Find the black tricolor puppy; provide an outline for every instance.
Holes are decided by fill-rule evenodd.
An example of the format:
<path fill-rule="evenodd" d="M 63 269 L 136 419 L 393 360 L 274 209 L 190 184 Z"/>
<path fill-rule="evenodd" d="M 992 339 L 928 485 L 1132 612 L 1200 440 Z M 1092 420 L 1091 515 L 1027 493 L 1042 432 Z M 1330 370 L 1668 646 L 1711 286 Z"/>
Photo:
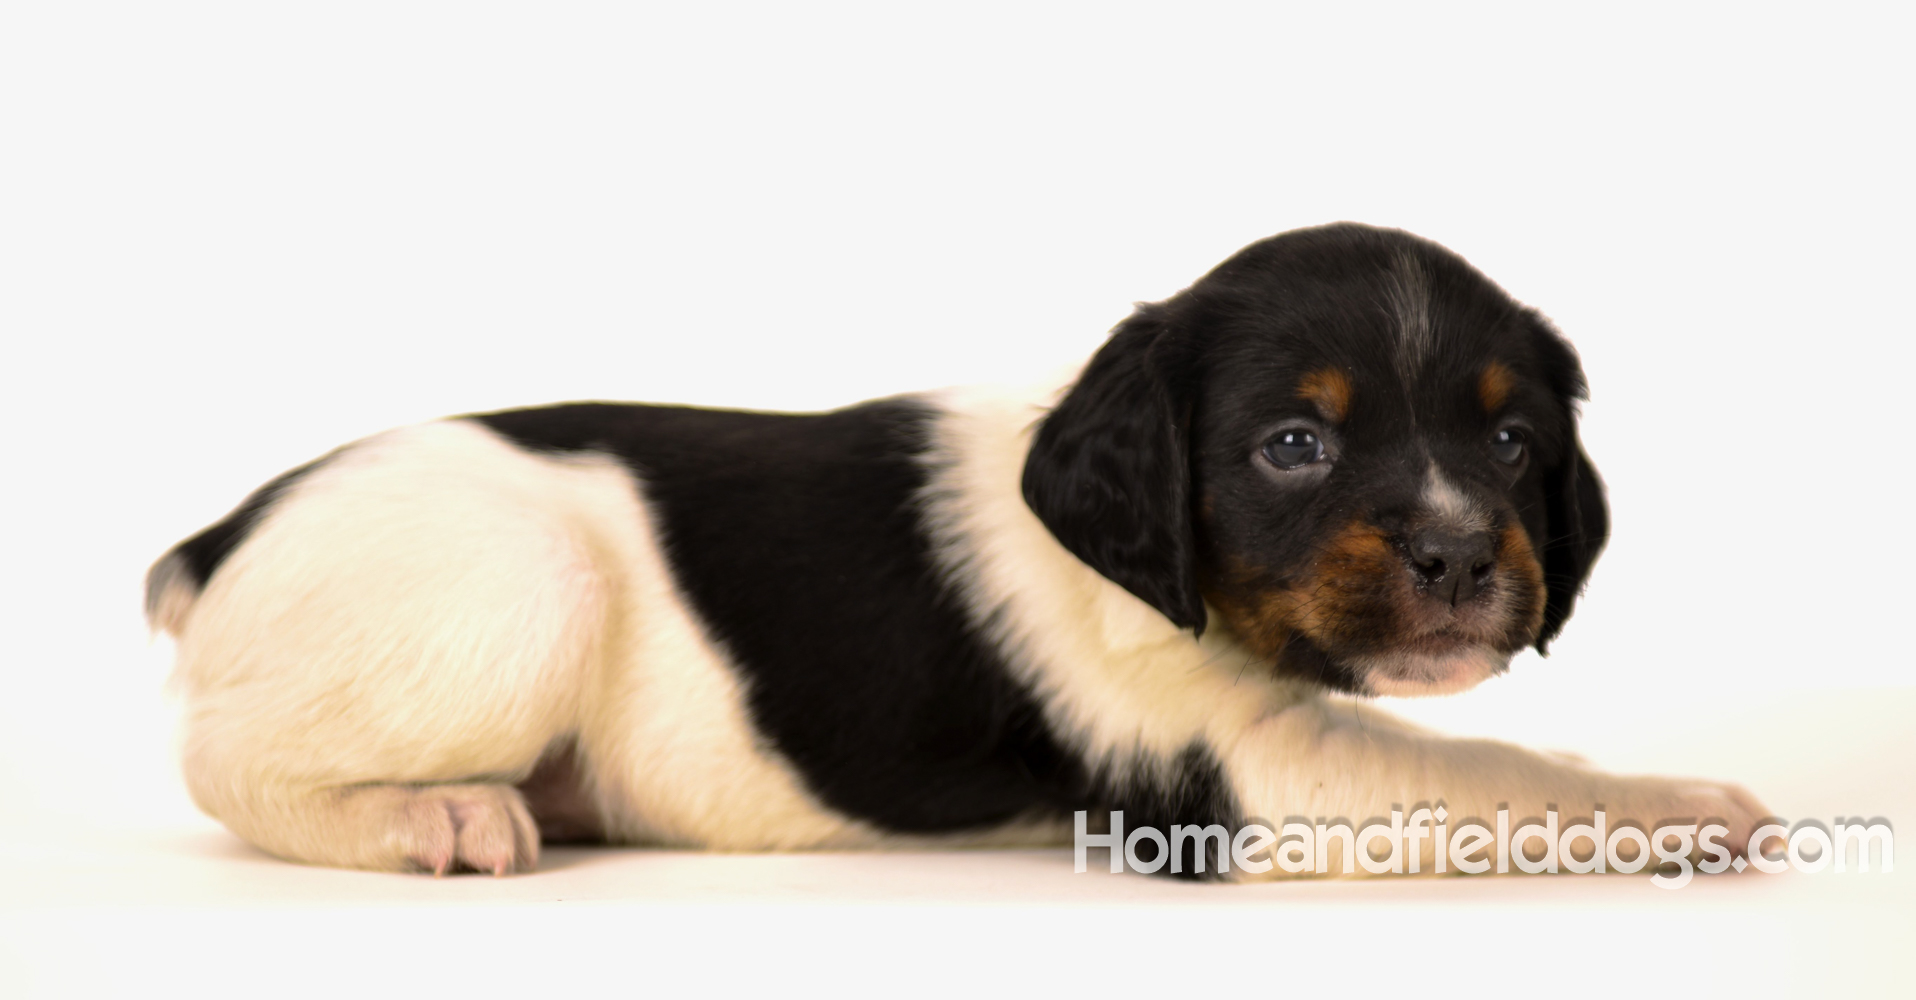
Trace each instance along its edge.
<path fill-rule="evenodd" d="M 378 869 L 510 871 L 533 867 L 541 837 L 753 850 L 958 843 L 1054 843 L 1069 836 L 1073 811 L 1124 810 L 1127 825 L 1237 827 L 1251 817 L 1372 817 L 1406 803 L 1443 800 L 1459 816 L 1597 802 L 1631 817 L 1717 816 L 1745 830 L 1762 810 L 1733 786 L 1611 776 L 1500 744 L 1442 739 L 1324 695 L 1460 691 L 1501 670 L 1526 645 L 1544 646 L 1561 628 L 1607 532 L 1602 487 L 1575 434 L 1583 378 L 1573 351 L 1543 320 L 1442 247 L 1400 232 L 1341 225 L 1289 233 L 1249 246 L 1178 296 L 1137 310 L 1064 392 L 927 392 L 820 414 L 784 415 L 589 403 L 455 418 L 361 440 L 271 483 L 227 518 L 164 556 L 149 576 L 149 616 L 178 639 L 177 673 L 189 702 L 184 769 L 199 805 L 263 849 L 300 861 Z M 1221 858 L 1184 840 L 1166 870 L 1217 875 Z"/>

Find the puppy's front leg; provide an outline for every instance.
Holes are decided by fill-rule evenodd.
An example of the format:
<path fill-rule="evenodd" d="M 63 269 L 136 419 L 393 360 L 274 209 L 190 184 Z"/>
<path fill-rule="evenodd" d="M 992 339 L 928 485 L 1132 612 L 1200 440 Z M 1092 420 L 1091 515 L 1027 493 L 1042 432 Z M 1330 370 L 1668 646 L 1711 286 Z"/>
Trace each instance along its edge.
<path fill-rule="evenodd" d="M 1419 805 L 1445 805 L 1451 831 L 1472 819 L 1494 830 L 1497 811 L 1507 808 L 1511 830 L 1554 809 L 1559 813 L 1559 830 L 1603 808 L 1609 829 L 1635 820 L 1648 834 L 1665 821 L 1722 822 L 1731 832 L 1717 841 L 1739 854 L 1767 810 L 1740 786 L 1716 782 L 1607 774 L 1564 756 L 1543 754 L 1491 740 L 1450 738 L 1421 729 L 1364 703 L 1309 695 L 1289 707 L 1256 721 L 1233 744 L 1219 748 L 1245 814 L 1278 829 L 1286 822 L 1327 823 L 1348 822 L 1353 831 L 1390 816 L 1394 807 L 1409 815 Z M 1417 836 L 1405 840 L 1405 869 L 1432 872 L 1437 848 L 1433 837 Z M 1342 841 L 1335 840 L 1318 870 L 1344 871 Z M 1274 865 L 1270 876 L 1285 874 Z"/>

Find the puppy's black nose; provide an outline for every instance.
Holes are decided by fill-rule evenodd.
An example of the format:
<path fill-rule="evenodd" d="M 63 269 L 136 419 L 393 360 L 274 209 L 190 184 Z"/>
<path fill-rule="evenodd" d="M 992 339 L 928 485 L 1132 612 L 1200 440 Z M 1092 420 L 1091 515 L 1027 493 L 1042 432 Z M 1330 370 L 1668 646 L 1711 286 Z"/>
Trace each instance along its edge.
<path fill-rule="evenodd" d="M 1458 533 L 1453 531 L 1430 529 L 1413 534 L 1407 545 L 1413 575 L 1421 589 L 1432 597 L 1454 606 L 1470 600 L 1488 581 L 1494 569 L 1495 549 L 1493 537 L 1487 532 Z"/>

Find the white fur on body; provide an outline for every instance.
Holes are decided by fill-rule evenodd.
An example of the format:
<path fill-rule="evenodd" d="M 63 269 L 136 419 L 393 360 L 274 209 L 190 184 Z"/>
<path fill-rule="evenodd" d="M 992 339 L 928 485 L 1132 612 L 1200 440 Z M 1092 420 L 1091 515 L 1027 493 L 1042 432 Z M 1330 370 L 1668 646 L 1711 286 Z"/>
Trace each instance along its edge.
<path fill-rule="evenodd" d="M 763 751 L 747 720 L 739 681 L 673 584 L 629 472 L 610 458 L 531 455 L 473 421 L 447 421 L 402 429 L 356 444 L 299 482 L 223 565 L 182 622 L 176 674 L 188 701 L 185 771 L 198 804 L 259 846 L 290 858 L 358 867 L 398 868 L 449 861 L 414 834 L 408 792 L 384 798 L 368 815 L 357 808 L 364 787 L 466 782 L 494 788 L 494 808 L 525 809 L 509 785 L 524 778 L 552 741 L 575 733 L 608 834 L 626 841 L 738 849 L 870 845 L 877 834 L 814 803 L 784 762 Z"/>
<path fill-rule="evenodd" d="M 196 802 L 243 837 L 284 858 L 359 868 L 522 870 L 536 862 L 537 836 L 515 784 L 559 738 L 576 739 L 590 797 L 611 840 L 739 850 L 875 847 L 928 841 L 889 835 L 823 806 L 751 723 L 740 676 L 672 579 L 635 477 L 610 456 L 530 454 L 474 421 L 452 420 L 396 430 L 349 447 L 293 485 L 194 599 L 166 588 L 156 618 L 178 637 L 177 681 L 187 700 L 184 769 Z M 1614 777 L 1499 743 L 1449 740 L 1274 678 L 1214 622 L 1200 642 L 1065 551 L 1024 504 L 1018 483 L 1043 395 L 946 394 L 930 398 L 940 408 L 924 512 L 942 565 L 974 616 L 1037 695 L 1054 727 L 1096 766 L 1161 769 L 1194 741 L 1211 747 L 1248 817 L 1368 817 L 1442 798 L 1453 815 L 1540 815 L 1548 803 L 1574 814 L 1600 801 L 1614 814 L 1644 819 L 1707 814 L 1754 822 L 1756 806 L 1725 786 Z M 939 843 L 1056 843 L 1061 827 L 1025 825 Z"/>

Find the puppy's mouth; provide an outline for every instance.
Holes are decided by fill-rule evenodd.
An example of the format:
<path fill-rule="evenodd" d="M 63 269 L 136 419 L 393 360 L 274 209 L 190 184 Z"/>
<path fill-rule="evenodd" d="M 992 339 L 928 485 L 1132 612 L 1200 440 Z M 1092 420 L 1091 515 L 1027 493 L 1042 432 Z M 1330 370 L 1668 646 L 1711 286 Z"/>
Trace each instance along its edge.
<path fill-rule="evenodd" d="M 1514 653 L 1486 643 L 1450 636 L 1427 636 L 1381 652 L 1330 654 L 1300 634 L 1286 643 L 1275 664 L 1278 673 L 1315 681 L 1328 687 L 1358 694 L 1398 697 L 1440 696 L 1468 690 L 1490 677 L 1506 672 Z"/>
<path fill-rule="evenodd" d="M 1466 690 L 1493 676 L 1507 671 L 1512 655 L 1483 645 L 1460 645 L 1448 652 L 1434 653 L 1405 651 L 1353 658 L 1352 666 L 1369 691 L 1377 695 L 1401 697 L 1441 696 Z"/>

